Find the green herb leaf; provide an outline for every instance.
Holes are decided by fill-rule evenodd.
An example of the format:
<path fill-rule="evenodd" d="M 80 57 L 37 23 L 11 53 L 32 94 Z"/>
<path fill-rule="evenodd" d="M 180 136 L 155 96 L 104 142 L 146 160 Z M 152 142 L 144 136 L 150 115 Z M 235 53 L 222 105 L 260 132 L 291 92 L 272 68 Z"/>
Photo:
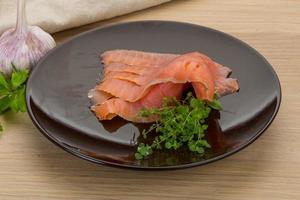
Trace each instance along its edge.
<path fill-rule="evenodd" d="M 215 97 L 212 101 L 207 104 L 212 108 L 216 110 L 221 110 L 222 106 L 221 107 L 221 102 Z"/>
<path fill-rule="evenodd" d="M 8 96 L 6 96 L 0 99 L 0 114 L 4 113 L 10 106 L 11 102 L 11 98 Z"/>
<path fill-rule="evenodd" d="M 16 112 L 26 112 L 25 93 L 25 85 L 29 75 L 29 71 L 27 69 L 23 70 L 16 70 L 16 67 L 13 65 L 14 70 L 10 78 L 6 77 L 1 73 L 0 74 L 0 114 L 3 114 L 6 110 L 11 109 Z M 0 123 L 0 132 L 4 130 Z"/>
<path fill-rule="evenodd" d="M 27 111 L 26 107 L 25 94 L 25 86 L 23 86 L 23 87 L 17 90 L 13 96 L 13 98 L 10 106 L 13 111 L 18 112 L 25 112 Z"/>
<path fill-rule="evenodd" d="M 142 134 L 145 140 L 148 134 L 154 131 L 160 134 L 159 136 L 155 137 L 151 144 L 140 143 L 135 154 L 136 159 L 143 159 L 152 154 L 154 149 L 161 149 L 163 148 L 171 150 L 176 150 L 180 148 L 184 145 L 186 145 L 190 151 L 197 153 L 201 155 L 203 154 L 206 148 L 210 148 L 210 146 L 204 137 L 205 135 L 205 131 L 208 127 L 206 121 L 212 109 L 219 110 L 221 109 L 221 105 L 216 96 L 213 101 L 209 102 L 203 101 L 196 98 L 189 92 L 183 101 L 179 101 L 174 98 L 167 98 L 163 100 L 163 106 L 157 110 L 157 108 L 148 110 L 144 109 L 140 111 L 140 116 L 147 117 L 154 115 L 159 117 L 157 121 L 147 129 L 143 130 Z"/>
<path fill-rule="evenodd" d="M 152 147 L 148 145 L 146 145 L 143 143 L 142 143 L 138 146 L 137 151 L 137 153 L 135 155 L 136 159 L 142 159 L 152 154 L 153 150 L 152 152 Z"/>
<path fill-rule="evenodd" d="M 12 73 L 11 80 L 11 84 L 13 88 L 14 89 L 15 89 L 19 87 L 26 82 L 27 78 L 28 78 L 29 72 L 28 70 L 18 70 L 20 71 L 15 71 Z"/>
<path fill-rule="evenodd" d="M 9 94 L 9 90 L 5 89 L 6 88 L 1 88 L 1 85 L 0 87 L 0 98 L 1 98 L 8 95 Z"/>
<path fill-rule="evenodd" d="M 9 85 L 8 82 L 7 82 L 5 77 L 3 73 L 0 72 L 0 87 L 1 89 L 6 88 L 4 89 L 9 89 Z"/>

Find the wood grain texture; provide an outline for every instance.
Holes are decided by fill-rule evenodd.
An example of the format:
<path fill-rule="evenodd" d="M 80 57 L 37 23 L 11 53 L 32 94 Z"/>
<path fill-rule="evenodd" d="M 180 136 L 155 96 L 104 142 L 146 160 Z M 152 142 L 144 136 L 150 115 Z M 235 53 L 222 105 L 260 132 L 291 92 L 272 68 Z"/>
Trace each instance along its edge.
<path fill-rule="evenodd" d="M 70 155 L 57 147 L 40 134 L 32 124 L 27 114 L 18 114 L 8 113 L 1 118 L 6 130 L 0 139 L 0 200 L 27 199 L 37 200 L 44 199 L 108 199 L 112 200 L 123 199 L 167 199 L 246 200 L 260 199 L 281 200 L 300 200 L 300 80 L 300 1 L 292 0 L 225 0 L 179 0 L 164 5 L 107 21 L 89 25 L 60 33 L 54 35 L 57 41 L 62 42 L 68 38 L 84 31 L 107 24 L 127 21 L 151 19 L 158 19 L 184 21 L 199 24 L 221 30 L 242 39 L 263 54 L 274 67 L 279 76 L 282 85 L 283 99 L 280 111 L 274 122 L 262 137 L 247 148 L 229 158 L 202 167 L 173 171 L 138 171 L 115 168 L 93 164 Z"/>

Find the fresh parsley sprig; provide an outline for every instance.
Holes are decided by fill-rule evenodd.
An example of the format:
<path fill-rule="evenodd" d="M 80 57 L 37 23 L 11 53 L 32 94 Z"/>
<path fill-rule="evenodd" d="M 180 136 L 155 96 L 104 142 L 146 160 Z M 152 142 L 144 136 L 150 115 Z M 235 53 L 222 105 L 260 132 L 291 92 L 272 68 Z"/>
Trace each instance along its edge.
<path fill-rule="evenodd" d="M 141 110 L 140 115 L 143 117 L 147 117 L 155 115 L 158 116 L 158 120 L 147 129 L 143 130 L 142 135 L 146 140 L 148 134 L 154 131 L 160 134 L 155 137 L 151 144 L 140 143 L 135 154 L 137 160 L 143 159 L 152 154 L 154 149 L 163 149 L 176 150 L 180 148 L 184 145 L 187 145 L 189 150 L 203 155 L 205 148 L 210 148 L 210 146 L 204 137 L 205 137 L 205 132 L 208 127 L 206 121 L 212 109 L 219 110 L 221 109 L 221 105 L 216 95 L 212 102 L 203 101 L 196 98 L 189 92 L 183 101 L 179 101 L 173 98 L 164 99 L 162 108 L 155 108 L 147 110 L 145 109 Z"/>
<path fill-rule="evenodd" d="M 10 77 L 6 77 L 3 73 L 0 73 L 0 114 L 2 114 L 8 110 L 10 109 L 16 112 L 26 112 L 25 93 L 25 85 L 29 75 L 29 71 L 27 69 L 21 70 L 17 70 L 15 69 L 12 73 Z M 0 126 L 0 131 L 4 130 L 3 129 L 1 125 Z"/>

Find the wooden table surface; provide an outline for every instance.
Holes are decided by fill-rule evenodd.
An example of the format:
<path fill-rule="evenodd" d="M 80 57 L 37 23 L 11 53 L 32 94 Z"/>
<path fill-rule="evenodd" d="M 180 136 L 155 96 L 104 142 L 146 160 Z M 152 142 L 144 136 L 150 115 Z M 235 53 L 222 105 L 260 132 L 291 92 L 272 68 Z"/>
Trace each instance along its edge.
<path fill-rule="evenodd" d="M 275 120 L 263 136 L 247 148 L 229 158 L 201 167 L 172 171 L 139 171 L 116 168 L 93 164 L 68 154 L 50 142 L 34 127 L 27 114 L 14 114 L 10 112 L 0 118 L 6 129 L 0 139 L 0 200 L 21 199 L 79 199 L 131 199 L 218 199 L 239 200 L 268 199 L 277 200 L 289 199 L 300 200 L 300 77 L 300 1 L 294 0 L 225 0 L 179 0 L 164 5 L 102 22 L 55 34 L 55 39 L 60 42 L 83 31 L 106 24 L 127 21 L 151 19 L 159 19 L 191 22 L 221 30 L 242 39 L 263 54 L 274 67 L 279 76 L 282 86 L 283 99 L 280 110 Z"/>

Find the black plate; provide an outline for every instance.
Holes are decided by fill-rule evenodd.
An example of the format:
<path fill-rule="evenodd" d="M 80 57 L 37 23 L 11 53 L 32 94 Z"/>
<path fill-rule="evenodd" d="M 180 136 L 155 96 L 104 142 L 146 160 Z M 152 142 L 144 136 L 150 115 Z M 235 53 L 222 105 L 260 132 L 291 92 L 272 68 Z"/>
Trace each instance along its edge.
<path fill-rule="evenodd" d="M 114 25 L 94 30 L 80 35 L 55 48 L 38 64 L 32 72 L 27 85 L 26 98 L 29 114 L 35 124 L 45 136 L 58 145 L 69 152 L 82 158 L 98 163 L 105 163 L 125 167 L 155 169 L 188 167 L 205 164 L 223 158 L 236 152 L 245 147 L 261 135 L 273 120 L 280 106 L 281 96 L 280 84 L 275 72 L 268 62 L 255 50 L 243 42 L 231 36 L 209 28 L 185 23 L 160 21 L 141 21 Z M 90 102 L 87 96 L 88 90 L 94 87 L 103 67 L 100 63 L 99 56 L 102 52 L 113 49 L 129 49 L 156 52 L 177 53 L 177 54 L 195 51 L 203 52 L 219 63 L 230 67 L 233 71 L 232 77 L 239 79 L 240 91 L 241 92 L 221 98 L 223 109 L 222 113 L 215 113 L 210 122 L 210 128 L 208 132 L 208 139 L 212 146 L 211 150 L 207 151 L 203 158 L 184 150 L 177 152 L 158 152 L 147 160 L 138 162 L 133 159 L 135 148 L 142 126 L 117 119 L 104 123 L 100 123 L 89 109 Z"/>

